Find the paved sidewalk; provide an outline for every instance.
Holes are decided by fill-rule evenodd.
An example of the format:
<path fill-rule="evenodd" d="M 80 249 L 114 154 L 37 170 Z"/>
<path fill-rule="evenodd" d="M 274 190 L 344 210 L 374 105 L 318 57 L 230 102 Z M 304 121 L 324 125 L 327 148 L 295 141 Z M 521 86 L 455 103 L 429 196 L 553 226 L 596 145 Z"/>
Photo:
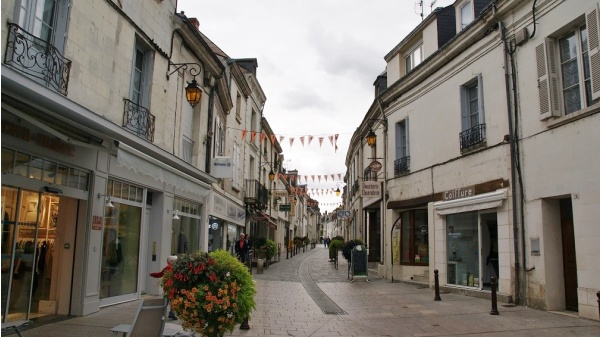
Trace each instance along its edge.
<path fill-rule="evenodd" d="M 311 336 L 315 337 L 338 336 L 506 336 L 514 337 L 527 336 L 600 336 L 600 322 L 527 308 L 498 305 L 499 315 L 490 315 L 491 303 L 487 300 L 453 294 L 441 294 L 442 301 L 433 301 L 434 295 L 433 290 L 426 287 L 403 283 L 393 283 L 370 274 L 369 282 L 359 279 L 352 283 L 347 278 L 347 264 L 341 256 L 338 270 L 328 259 L 327 250 L 321 245 L 288 259 L 283 256 L 281 260 L 259 274 L 253 268 L 253 275 L 257 283 L 257 308 L 250 319 L 251 330 L 234 330 L 229 336 Z M 119 324 L 131 322 L 139 301 L 134 301 L 101 309 L 100 312 L 83 317 L 77 317 L 28 329 L 22 334 L 26 337 L 113 336 L 109 328 Z M 333 304 L 339 310 L 332 313 L 327 310 Z"/>

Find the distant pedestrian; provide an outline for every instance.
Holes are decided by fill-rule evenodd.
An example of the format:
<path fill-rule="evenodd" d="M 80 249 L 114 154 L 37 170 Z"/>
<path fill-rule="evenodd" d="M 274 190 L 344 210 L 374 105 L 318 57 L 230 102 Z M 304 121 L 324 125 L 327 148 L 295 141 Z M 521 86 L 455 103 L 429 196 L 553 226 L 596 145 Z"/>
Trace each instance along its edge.
<path fill-rule="evenodd" d="M 244 233 L 240 233 L 240 237 L 238 241 L 236 241 L 235 247 L 235 251 L 238 258 L 242 263 L 246 263 L 247 261 L 249 250 L 249 243 Z"/>

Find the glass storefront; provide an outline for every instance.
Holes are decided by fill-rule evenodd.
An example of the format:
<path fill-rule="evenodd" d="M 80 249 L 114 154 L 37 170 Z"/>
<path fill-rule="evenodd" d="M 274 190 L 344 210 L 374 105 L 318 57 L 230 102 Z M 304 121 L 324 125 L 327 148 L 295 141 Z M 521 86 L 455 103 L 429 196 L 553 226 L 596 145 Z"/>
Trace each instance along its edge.
<path fill-rule="evenodd" d="M 195 252 L 199 250 L 201 221 L 200 216 L 200 204 L 180 199 L 175 199 L 174 205 L 174 209 L 177 210 L 179 219 L 172 218 L 171 255 L 175 255 Z"/>
<path fill-rule="evenodd" d="M 478 288 L 488 287 L 491 275 L 497 277 L 498 269 L 497 246 L 497 226 L 496 213 L 465 212 L 446 216 L 446 228 L 447 238 L 446 242 L 447 260 L 447 284 Z M 484 257 L 480 256 L 480 252 L 486 253 Z"/>
<path fill-rule="evenodd" d="M 402 220 L 401 225 L 401 264 L 408 265 L 413 264 L 418 265 L 423 264 L 425 265 L 429 263 L 429 248 L 428 221 L 427 210 L 416 209 L 416 210 L 405 211 L 401 213 Z"/>
<path fill-rule="evenodd" d="M 112 207 L 105 205 L 102 254 L 100 299 L 135 293 L 138 291 L 140 236 L 141 232 L 142 210 L 143 188 L 116 181 L 110 180 L 108 186 L 108 195 L 112 197 Z"/>
<path fill-rule="evenodd" d="M 54 242 L 59 214 L 59 196 L 2 186 L 2 211 L 3 215 L 2 226 L 2 321 L 11 321 L 29 319 L 41 315 L 54 313 L 56 301 L 51 301 L 57 294 L 51 294 L 53 269 L 60 262 L 54 261 Z"/>

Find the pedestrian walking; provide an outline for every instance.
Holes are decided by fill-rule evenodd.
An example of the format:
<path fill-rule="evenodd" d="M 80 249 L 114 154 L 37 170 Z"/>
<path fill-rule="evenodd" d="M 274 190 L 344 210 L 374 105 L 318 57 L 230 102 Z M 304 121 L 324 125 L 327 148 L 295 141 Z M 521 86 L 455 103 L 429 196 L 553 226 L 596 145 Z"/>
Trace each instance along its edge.
<path fill-rule="evenodd" d="M 249 243 L 244 233 L 240 233 L 240 237 L 238 241 L 236 241 L 235 248 L 236 255 L 241 262 L 245 264 L 247 261 L 249 250 Z"/>

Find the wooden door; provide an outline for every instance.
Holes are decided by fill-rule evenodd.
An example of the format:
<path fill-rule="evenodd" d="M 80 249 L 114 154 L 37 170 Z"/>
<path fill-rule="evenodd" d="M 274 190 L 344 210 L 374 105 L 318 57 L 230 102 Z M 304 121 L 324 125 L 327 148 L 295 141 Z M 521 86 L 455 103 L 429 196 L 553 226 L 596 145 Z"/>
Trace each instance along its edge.
<path fill-rule="evenodd" d="M 566 310 L 578 311 L 578 305 L 577 290 L 578 286 L 575 241 L 573 222 L 572 204 L 570 199 L 564 199 L 560 201 L 561 221 L 562 242 L 563 258 L 563 264 L 565 291 Z"/>

